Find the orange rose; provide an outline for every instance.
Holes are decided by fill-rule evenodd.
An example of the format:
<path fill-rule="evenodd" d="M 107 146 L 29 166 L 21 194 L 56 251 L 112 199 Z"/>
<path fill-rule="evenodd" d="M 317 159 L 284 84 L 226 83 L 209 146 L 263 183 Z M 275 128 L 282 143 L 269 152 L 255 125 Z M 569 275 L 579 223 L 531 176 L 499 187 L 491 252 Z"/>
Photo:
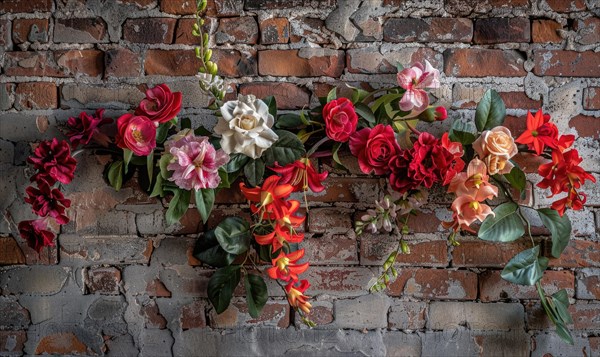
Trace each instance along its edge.
<path fill-rule="evenodd" d="M 517 154 L 518 150 L 510 131 L 507 127 L 499 126 L 489 130 L 484 131 L 478 139 L 473 143 L 473 147 L 482 161 L 486 163 L 488 169 L 488 173 L 492 175 L 497 173 L 504 174 L 509 173 L 514 166 L 509 160 Z"/>

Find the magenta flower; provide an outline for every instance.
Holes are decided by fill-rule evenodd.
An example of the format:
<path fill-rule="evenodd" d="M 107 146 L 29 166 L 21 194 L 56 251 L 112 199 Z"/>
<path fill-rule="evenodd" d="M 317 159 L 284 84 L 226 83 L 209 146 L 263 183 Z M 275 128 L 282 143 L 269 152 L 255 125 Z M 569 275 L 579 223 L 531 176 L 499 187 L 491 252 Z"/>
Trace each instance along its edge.
<path fill-rule="evenodd" d="M 437 88 L 440 86 L 439 77 L 439 71 L 431 66 L 432 65 L 425 59 L 425 67 L 420 63 L 415 63 L 413 67 L 402 70 L 401 72 L 397 74 L 397 80 L 400 86 L 406 90 L 399 103 L 400 110 L 409 111 L 413 110 L 420 112 L 426 109 L 429 104 L 429 98 L 425 88 Z"/>
<path fill-rule="evenodd" d="M 100 132 L 99 129 L 102 125 L 110 123 L 114 120 L 107 118 L 103 118 L 104 109 L 97 109 L 95 115 L 89 115 L 85 112 L 81 112 L 78 118 L 74 117 L 69 117 L 67 124 L 70 130 L 66 135 L 68 136 L 72 146 L 74 148 L 80 145 L 86 145 L 93 139 L 102 145 L 107 147 L 110 140 L 106 134 Z"/>
<path fill-rule="evenodd" d="M 216 150 L 206 137 L 199 137 L 192 135 L 187 135 L 164 144 L 171 149 L 169 151 L 173 156 L 173 160 L 167 167 L 168 170 L 173 171 L 170 181 L 174 181 L 177 186 L 184 189 L 197 189 L 216 188 L 220 182 L 220 178 L 218 173 L 218 169 L 229 161 L 229 157 L 222 149 Z"/>
<path fill-rule="evenodd" d="M 23 221 L 18 224 L 19 233 L 22 238 L 27 241 L 28 245 L 39 253 L 43 247 L 48 246 L 55 246 L 54 239 L 55 235 L 51 232 L 47 230 L 47 224 L 45 219 L 40 219 L 36 220 L 31 220 Z"/>
<path fill-rule="evenodd" d="M 27 160 L 29 163 L 33 164 L 34 168 L 39 171 L 31 179 L 31 181 L 44 181 L 51 185 L 58 181 L 64 184 L 70 183 L 74 176 L 77 161 L 71 155 L 69 144 L 65 140 L 59 141 L 54 137 L 51 142 L 49 140 L 41 142 L 34 152 Z"/>
<path fill-rule="evenodd" d="M 27 187 L 26 190 L 28 197 L 25 198 L 25 202 L 31 204 L 33 212 L 37 215 L 41 217 L 49 216 L 56 219 L 59 224 L 65 224 L 69 222 L 69 218 L 65 214 L 65 209 L 70 207 L 71 200 L 64 198 L 63 194 L 56 188 L 52 189 L 46 182 L 41 181 L 38 183 L 39 189 L 32 186 Z"/>

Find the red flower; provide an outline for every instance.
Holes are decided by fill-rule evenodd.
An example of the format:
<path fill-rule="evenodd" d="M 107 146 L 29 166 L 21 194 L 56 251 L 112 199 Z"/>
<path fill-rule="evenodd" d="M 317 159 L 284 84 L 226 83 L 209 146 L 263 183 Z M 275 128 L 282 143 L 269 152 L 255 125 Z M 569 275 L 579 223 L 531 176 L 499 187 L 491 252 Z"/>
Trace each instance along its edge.
<path fill-rule="evenodd" d="M 281 248 L 285 245 L 290 244 L 297 243 L 301 242 L 304 238 L 304 234 L 300 233 L 295 233 L 291 228 L 277 224 L 276 224 L 274 228 L 273 232 L 266 234 L 262 235 L 254 233 L 254 237 L 256 241 L 259 245 L 272 245 L 274 252 Z"/>
<path fill-rule="evenodd" d="M 33 165 L 38 172 L 31 179 L 31 181 L 44 181 L 52 185 L 58 181 L 65 184 L 70 183 L 73 179 L 77 161 L 71 156 L 69 144 L 65 140 L 59 141 L 55 138 L 50 141 L 45 141 L 41 142 L 32 155 L 26 160 Z"/>
<path fill-rule="evenodd" d="M 586 180 L 596 182 L 595 177 L 584 170 L 579 165 L 583 160 L 579 155 L 577 150 L 573 149 L 563 153 L 557 150 L 552 150 L 552 162 L 539 166 L 538 172 L 544 179 L 536 185 L 541 188 L 550 188 L 552 195 L 568 191 L 572 188 L 580 188 Z"/>
<path fill-rule="evenodd" d="M 59 224 L 65 224 L 69 222 L 69 218 L 65 216 L 65 208 L 70 207 L 71 200 L 65 199 L 62 193 L 57 188 L 51 189 L 50 187 L 46 182 L 42 181 L 38 183 L 39 189 L 32 186 L 27 187 L 26 190 L 27 196 L 24 201 L 32 205 L 32 209 L 35 214 L 41 217 L 49 216 L 55 218 Z"/>
<path fill-rule="evenodd" d="M 348 98 L 339 98 L 331 101 L 326 104 L 323 109 L 323 115 L 325 123 L 327 136 L 333 140 L 340 142 L 346 142 L 356 130 L 358 119 L 353 103 Z"/>
<path fill-rule="evenodd" d="M 97 109 L 95 115 L 91 115 L 91 116 L 84 112 L 80 113 L 79 118 L 71 117 L 68 120 L 67 124 L 70 130 L 66 135 L 68 136 L 72 146 L 74 148 L 80 145 L 87 145 L 93 138 L 103 146 L 107 146 L 110 141 L 107 135 L 100 132 L 99 127 L 105 124 L 111 123 L 113 120 L 109 118 L 103 118 L 104 109 Z"/>
<path fill-rule="evenodd" d="M 308 297 L 303 293 L 311 286 L 307 280 L 301 280 L 299 286 L 296 286 L 296 282 L 293 281 L 286 285 L 285 288 L 290 306 L 300 309 L 306 313 L 310 313 L 311 304 L 307 301 Z"/>
<path fill-rule="evenodd" d="M 279 253 L 278 257 L 272 259 L 273 267 L 267 269 L 267 274 L 273 279 L 277 279 L 285 281 L 298 281 L 298 275 L 301 274 L 308 269 L 309 263 L 296 264 L 304 255 L 304 249 L 300 249 L 288 254 L 281 252 Z"/>
<path fill-rule="evenodd" d="M 312 165 L 310 159 L 306 158 L 302 158 L 294 162 L 283 167 L 282 167 L 275 163 L 276 166 L 270 169 L 275 172 L 282 175 L 280 182 L 282 184 L 288 184 L 293 185 L 294 191 L 306 191 L 309 189 L 316 193 L 323 191 L 325 189 L 322 183 L 328 176 L 328 172 L 318 173 Z"/>
<path fill-rule="evenodd" d="M 116 144 L 121 148 L 130 150 L 135 154 L 139 156 L 146 156 L 150 154 L 156 146 L 156 126 L 151 120 L 144 116 L 135 116 L 129 113 L 118 118 L 117 122 L 118 132 L 116 138 Z"/>
<path fill-rule="evenodd" d="M 352 154 L 358 158 L 359 167 L 363 173 L 369 174 L 374 171 L 376 175 L 386 174 L 390 171 L 389 164 L 391 158 L 398 154 L 401 150 L 398 144 L 393 130 L 391 126 L 387 125 L 378 124 L 373 129 L 365 128 L 357 132 L 350 137 L 350 149 Z"/>
<path fill-rule="evenodd" d="M 567 196 L 552 203 L 551 208 L 557 211 L 561 217 L 563 216 L 566 208 L 570 208 L 574 210 L 581 210 L 587 199 L 587 197 L 584 193 L 580 193 L 573 189 L 572 188 Z"/>
<path fill-rule="evenodd" d="M 43 218 L 36 220 L 31 220 L 23 221 L 18 224 L 18 228 L 20 235 L 23 239 L 27 241 L 29 247 L 35 250 L 39 253 L 43 247 L 48 246 L 55 246 L 53 240 L 55 236 L 53 233 L 47 230 L 47 226 Z"/>
<path fill-rule="evenodd" d="M 292 186 L 288 184 L 279 185 L 280 177 L 276 175 L 273 175 L 264 180 L 262 187 L 248 188 L 244 183 L 240 183 L 240 188 L 245 197 L 250 201 L 257 204 L 252 204 L 251 207 L 254 213 L 259 212 L 264 215 L 265 214 L 272 215 L 273 219 L 279 219 L 283 217 L 285 213 L 284 209 L 289 207 L 284 199 L 287 198 L 293 190 Z"/>
<path fill-rule="evenodd" d="M 390 160 L 389 165 L 391 172 L 389 178 L 390 185 L 396 192 L 405 193 L 410 190 L 416 189 L 419 185 L 409 177 L 408 170 L 409 164 L 413 161 L 412 150 L 402 150 Z"/>
<path fill-rule="evenodd" d="M 435 117 L 436 121 L 444 121 L 448 117 L 446 108 L 442 106 L 439 106 L 435 108 Z"/>
<path fill-rule="evenodd" d="M 138 116 L 144 116 L 155 122 L 162 123 L 168 122 L 176 116 L 181 109 L 182 99 L 182 94 L 179 92 L 172 93 L 168 86 L 165 84 L 159 84 L 153 88 L 146 90 L 146 98 L 141 101 L 139 106 L 134 113 Z"/>
<path fill-rule="evenodd" d="M 526 144 L 530 149 L 534 149 L 537 155 L 541 155 L 546 145 L 552 148 L 558 148 L 558 130 L 556 126 L 549 122 L 550 116 L 546 114 L 544 115 L 540 109 L 534 116 L 529 111 L 527 115 L 527 130 L 520 135 L 515 141 L 521 144 Z"/>
<path fill-rule="evenodd" d="M 455 160 L 455 155 L 443 146 L 440 143 L 433 135 L 424 132 L 419 135 L 418 140 L 414 143 L 412 155 L 413 159 L 409 165 L 408 174 L 416 184 L 431 188 L 434 183 L 442 181 L 449 183 L 452 178 L 456 173 L 453 167 L 457 166 L 461 169 L 465 166 L 463 161 L 461 166 Z"/>

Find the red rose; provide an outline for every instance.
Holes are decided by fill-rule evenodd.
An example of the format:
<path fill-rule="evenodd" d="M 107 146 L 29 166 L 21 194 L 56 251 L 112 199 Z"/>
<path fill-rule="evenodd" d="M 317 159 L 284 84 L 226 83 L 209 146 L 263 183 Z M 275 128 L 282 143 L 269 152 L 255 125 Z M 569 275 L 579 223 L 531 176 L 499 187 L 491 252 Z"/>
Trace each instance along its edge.
<path fill-rule="evenodd" d="M 346 142 L 356 130 L 358 119 L 353 103 L 348 98 L 340 98 L 331 101 L 324 106 L 323 111 L 323 115 L 325 123 L 327 136 L 333 140 L 339 142 Z"/>
<path fill-rule="evenodd" d="M 156 127 L 154 122 L 144 116 L 137 116 L 128 113 L 118 118 L 117 122 L 118 132 L 116 138 L 117 146 L 124 149 L 128 149 L 138 156 L 147 156 L 156 146 Z"/>
<path fill-rule="evenodd" d="M 168 86 L 165 84 L 159 84 L 153 88 L 146 90 L 146 98 L 141 101 L 139 106 L 134 113 L 139 116 L 144 116 L 155 122 L 162 123 L 168 122 L 176 116 L 181 109 L 182 99 L 182 94 L 179 92 L 172 93 Z"/>
<path fill-rule="evenodd" d="M 394 132 L 391 126 L 387 125 L 377 124 L 373 129 L 365 128 L 357 132 L 350 137 L 350 149 L 352 154 L 358 158 L 359 166 L 364 173 L 369 174 L 373 171 L 378 175 L 386 174 L 390 171 L 389 164 L 391 158 L 401 151 L 396 139 Z"/>
<path fill-rule="evenodd" d="M 44 181 L 51 185 L 58 181 L 64 184 L 70 183 L 73 179 L 77 161 L 71 155 L 69 144 L 65 140 L 59 141 L 54 137 L 51 142 L 49 140 L 41 142 L 34 152 L 27 160 L 29 163 L 33 164 L 38 173 L 31 178 L 31 181 Z"/>

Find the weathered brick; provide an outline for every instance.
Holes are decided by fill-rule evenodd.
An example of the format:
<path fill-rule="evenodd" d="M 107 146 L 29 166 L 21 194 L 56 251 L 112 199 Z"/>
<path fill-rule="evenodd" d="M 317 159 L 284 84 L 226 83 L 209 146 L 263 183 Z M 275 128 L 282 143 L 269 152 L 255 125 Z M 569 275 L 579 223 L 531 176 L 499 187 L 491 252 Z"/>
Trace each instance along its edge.
<path fill-rule="evenodd" d="M 6 50 L 12 47 L 11 36 L 11 22 L 7 19 L 4 19 L 0 20 L 0 48 Z"/>
<path fill-rule="evenodd" d="M 477 295 L 477 275 L 473 272 L 461 270 L 416 269 L 406 268 L 408 269 L 398 269 L 399 274 L 395 281 L 389 285 L 389 294 L 393 296 L 409 296 L 424 299 L 439 299 L 470 300 L 475 299 Z"/>
<path fill-rule="evenodd" d="M 409 329 L 412 330 L 422 329 L 425 327 L 428 305 L 424 302 L 398 301 L 392 303 L 388 316 L 389 324 L 388 328 L 395 328 L 403 330 Z"/>
<path fill-rule="evenodd" d="M 565 13 L 569 12 L 582 11 L 586 10 L 585 0 L 546 0 L 546 2 L 549 6 L 551 10 L 558 12 L 565 12 Z"/>
<path fill-rule="evenodd" d="M 196 0 L 160 0 L 160 11 L 168 13 L 178 15 L 190 15 L 195 13 L 196 9 Z"/>
<path fill-rule="evenodd" d="M 448 265 L 447 243 L 446 240 L 436 240 L 436 238 L 430 235 L 423 236 L 425 237 L 418 236 L 414 239 L 408 238 L 409 245 L 411 250 L 410 254 L 399 254 L 396 260 L 396 264 L 400 266 L 433 266 L 444 267 Z M 361 265 L 381 265 L 396 248 L 396 237 L 385 234 L 371 234 L 365 233 L 360 236 L 360 261 Z"/>
<path fill-rule="evenodd" d="M 147 283 L 145 291 L 150 297 L 171 297 L 171 293 L 165 286 L 160 279 L 157 278 Z"/>
<path fill-rule="evenodd" d="M 600 337 L 594 337 L 590 336 L 589 338 L 589 342 L 591 349 L 592 356 L 596 355 L 600 355 Z"/>
<path fill-rule="evenodd" d="M 156 0 L 117 0 L 117 3 L 120 3 L 130 5 L 134 5 L 140 9 L 148 9 L 152 8 L 156 6 Z"/>
<path fill-rule="evenodd" d="M 336 6 L 337 0 L 317 0 L 313 1 L 309 0 L 246 0 L 245 5 L 245 10 L 253 10 L 276 9 L 282 9 L 306 6 L 306 7 L 319 8 L 332 8 Z"/>
<path fill-rule="evenodd" d="M 594 303 L 587 304 L 577 303 L 570 306 L 569 312 L 570 310 L 574 323 L 574 328 L 578 330 L 600 330 L 600 303 Z"/>
<path fill-rule="evenodd" d="M 310 99 L 310 94 L 307 90 L 292 83 L 266 82 L 256 82 L 252 83 L 244 83 L 240 85 L 240 93 L 245 95 L 252 94 L 259 98 L 264 98 L 271 95 L 274 95 L 279 109 L 300 109 L 309 105 Z"/>
<path fill-rule="evenodd" d="M 144 323 L 144 328 L 155 329 L 165 329 L 167 324 L 165 317 L 160 313 L 160 310 L 154 299 L 150 299 L 142 304 L 139 314 L 143 317 Z"/>
<path fill-rule="evenodd" d="M 219 19 L 219 25 L 215 35 L 216 42 L 219 44 L 229 43 L 234 44 L 240 43 L 247 44 L 256 44 L 258 39 L 259 33 L 258 25 L 255 19 L 249 16 L 241 17 L 225 18 Z"/>
<path fill-rule="evenodd" d="M 93 351 L 72 332 L 60 332 L 50 334 L 43 337 L 38 344 L 35 350 L 35 354 L 52 354 L 67 355 L 88 354 Z"/>
<path fill-rule="evenodd" d="M 570 119 L 569 123 L 569 127 L 576 129 L 579 137 L 588 137 L 598 139 L 600 138 L 600 119 L 595 117 L 580 114 Z"/>
<path fill-rule="evenodd" d="M 325 21 L 319 18 L 303 17 L 304 18 L 291 19 L 290 26 L 290 40 L 292 43 L 305 42 L 317 44 L 326 44 L 330 42 L 330 36 L 326 30 Z"/>
<path fill-rule="evenodd" d="M 285 328 L 289 326 L 290 318 L 290 310 L 288 302 L 274 301 L 270 300 L 264 307 L 261 314 L 258 318 L 252 318 L 248 312 L 246 301 L 235 301 L 222 313 L 217 315 L 213 308 L 209 314 L 210 326 L 214 328 L 232 328 L 252 326 L 271 327 Z"/>
<path fill-rule="evenodd" d="M 489 304 L 470 302 L 430 302 L 427 325 L 427 329 L 440 330 L 455 329 L 466 325 L 472 330 L 519 330 L 524 329 L 524 323 L 525 317 L 523 305 L 518 303 L 500 304 Z"/>
<path fill-rule="evenodd" d="M 535 286 L 527 286 L 514 284 L 502 279 L 499 271 L 487 271 L 479 275 L 479 282 L 480 298 L 482 302 L 496 301 L 506 299 L 540 299 Z M 562 289 L 566 289 L 569 295 L 573 297 L 574 291 L 574 276 L 572 271 L 549 271 L 545 272 L 541 281 L 542 285 L 547 293 L 552 294 Z"/>
<path fill-rule="evenodd" d="M 22 251 L 15 239 L 12 237 L 0 237 L 0 265 L 10 265 L 25 264 L 25 256 Z"/>
<path fill-rule="evenodd" d="M 105 66 L 104 78 L 119 77 L 136 77 L 140 75 L 141 71 L 141 59 L 139 54 L 126 48 L 119 48 L 117 49 L 111 49 L 106 51 L 104 56 Z"/>
<path fill-rule="evenodd" d="M 474 42 L 478 44 L 489 44 L 509 42 L 530 42 L 530 23 L 528 18 L 522 18 L 516 17 L 514 18 L 494 18 L 478 19 L 475 21 L 474 32 Z"/>
<path fill-rule="evenodd" d="M 505 77 L 518 77 L 525 76 L 526 73 L 523 67 L 524 59 L 516 51 L 504 50 L 467 48 L 469 49 L 449 49 L 444 52 L 445 65 L 444 70 L 447 75 L 459 77 L 486 77 L 490 76 Z"/>
<path fill-rule="evenodd" d="M 0 286 L 3 290 L 3 294 L 11 294 L 52 295 L 58 293 L 64 285 L 68 277 L 68 272 L 66 268 L 55 266 L 32 266 L 5 270 L 0 276 Z"/>
<path fill-rule="evenodd" d="M 66 235 L 61 235 L 60 248 L 61 261 L 73 263 L 78 262 L 88 265 L 97 264 L 121 264 L 125 263 L 134 264 L 148 264 L 153 250 L 152 240 L 138 237 L 117 236 L 109 237 L 95 236 L 82 238 L 74 235 Z"/>
<path fill-rule="evenodd" d="M 589 87 L 584 89 L 583 101 L 583 105 L 584 109 L 591 110 L 600 110 L 600 87 Z"/>
<path fill-rule="evenodd" d="M 427 59 L 434 68 L 441 68 L 443 62 L 442 57 L 439 53 L 429 48 L 406 48 L 387 53 L 381 53 L 378 49 L 374 48 L 351 49 L 347 51 L 346 56 L 348 71 L 352 73 L 397 73 L 397 62 L 406 67 L 410 66 L 416 62 L 422 62 Z"/>
<path fill-rule="evenodd" d="M 525 109 L 533 111 L 537 111 L 537 109 L 541 108 L 542 104 L 542 100 L 534 100 L 530 98 L 523 92 L 501 92 L 499 93 L 505 104 L 506 108 L 511 109 Z"/>
<path fill-rule="evenodd" d="M 550 259 L 549 267 L 600 267 L 600 242 L 589 241 L 578 239 L 571 239 L 568 245 L 558 259 Z M 551 249 L 552 245 L 549 239 L 544 246 L 544 252 L 546 256 L 551 256 Z"/>
<path fill-rule="evenodd" d="M 5 0 L 0 3 L 0 13 L 28 13 L 32 12 L 41 11 L 47 12 L 52 10 L 53 1 L 51 0 L 28 1 L 24 0 Z"/>
<path fill-rule="evenodd" d="M 344 52 L 325 49 L 314 49 L 307 48 L 300 50 L 269 50 L 259 51 L 258 56 L 258 70 L 261 75 L 286 76 L 308 77 L 315 76 L 325 76 L 337 78 L 342 74 L 344 67 Z"/>
<path fill-rule="evenodd" d="M 87 273 L 86 285 L 90 292 L 109 295 L 119 295 L 119 287 L 121 280 L 121 274 L 120 270 L 114 267 L 102 267 L 100 268 L 92 268 Z"/>
<path fill-rule="evenodd" d="M 0 331 L 0 354 L 7 356 L 19 356 L 23 355 L 24 345 L 27 339 L 27 331 Z"/>
<path fill-rule="evenodd" d="M 516 9 L 526 9 L 529 5 L 529 0 L 493 0 L 475 1 L 453 0 L 446 0 L 444 3 L 446 11 L 454 15 L 468 15 L 474 12 L 479 13 L 486 13 L 492 10 L 504 10 L 508 11 Z"/>
<path fill-rule="evenodd" d="M 0 297 L 0 315 L 2 318 L 0 321 L 0 330 L 16 330 L 27 329 L 31 322 L 28 310 L 22 307 L 17 300 L 7 297 Z M 0 348 L 0 352 L 2 351 Z"/>
<path fill-rule="evenodd" d="M 208 0 L 206 11 L 206 15 L 211 16 L 225 17 L 238 16 L 243 10 L 243 0 Z M 164 12 L 177 15 L 191 15 L 195 13 L 196 9 L 196 0 L 162 0 L 160 3 L 160 9 Z"/>
<path fill-rule="evenodd" d="M 102 18 L 98 17 L 99 18 L 78 18 L 56 19 L 54 29 L 54 42 L 59 43 L 101 43 L 108 42 L 107 24 Z"/>
<path fill-rule="evenodd" d="M 266 19 L 260 22 L 260 33 L 261 37 L 260 44 L 281 44 L 288 43 L 290 39 L 290 27 L 288 19 L 281 17 L 273 18 Z"/>
<path fill-rule="evenodd" d="M 473 25 L 471 20 L 463 18 L 428 18 L 424 19 L 410 18 L 390 18 L 385 23 L 383 29 L 383 40 L 391 42 L 470 42 L 473 35 Z"/>
<path fill-rule="evenodd" d="M 390 306 L 390 300 L 386 295 L 373 294 L 370 294 L 353 299 L 339 299 L 334 302 L 334 324 L 336 328 L 364 329 L 387 328 L 387 317 Z"/>
<path fill-rule="evenodd" d="M 168 44 L 172 43 L 177 20 L 173 18 L 141 18 L 137 19 L 127 19 L 123 26 L 123 40 L 136 43 L 156 44 L 161 43 Z"/>
<path fill-rule="evenodd" d="M 196 300 L 182 307 L 180 318 L 180 323 L 183 330 L 194 328 L 199 328 L 206 327 L 206 317 L 205 315 L 206 303 L 200 300 Z"/>
<path fill-rule="evenodd" d="M 198 62 L 193 51 L 187 50 L 170 50 L 150 49 L 147 52 L 144 64 L 146 74 L 151 75 L 191 76 L 194 75 L 198 72 Z"/>
<path fill-rule="evenodd" d="M 535 50 L 533 58 L 535 63 L 534 74 L 541 76 L 551 76 L 600 77 L 600 53 L 590 52 L 563 51 L 561 50 Z"/>
<path fill-rule="evenodd" d="M 311 284 L 310 290 L 306 291 L 308 295 L 326 294 L 335 295 L 336 297 L 353 296 L 357 296 L 364 295 L 370 286 L 369 283 L 376 275 L 378 270 L 365 268 L 347 267 L 317 267 L 315 266 L 308 269 L 304 274 L 304 278 L 309 280 Z"/>
<path fill-rule="evenodd" d="M 540 332 L 532 336 L 531 340 L 532 349 L 530 357 L 535 357 L 560 356 L 577 356 L 585 354 L 590 350 L 589 341 L 586 337 L 582 337 L 577 335 L 573 336 L 574 341 L 573 345 L 565 343 L 557 333 Z"/>
<path fill-rule="evenodd" d="M 532 41 L 536 43 L 559 43 L 563 41 L 558 32 L 558 30 L 563 29 L 562 25 L 554 20 L 542 19 L 537 19 L 532 21 Z"/>
<path fill-rule="evenodd" d="M 314 201 L 331 203 L 334 202 L 360 202 L 372 204 L 378 197 L 380 189 L 380 180 L 375 178 L 355 178 L 333 177 L 328 177 L 323 184 L 325 186 L 325 190 L 318 194 L 308 194 L 307 197 L 309 201 Z"/>
<path fill-rule="evenodd" d="M 15 44 L 20 44 L 26 42 L 38 42 L 43 43 L 48 42 L 49 30 L 49 19 L 16 19 L 13 21 L 12 34 L 12 39 Z"/>
<path fill-rule="evenodd" d="M 230 49 L 215 49 L 213 52 L 213 61 L 218 64 L 218 75 L 225 77 L 231 77 L 254 76 L 258 75 L 257 58 L 257 54 L 255 50 L 241 51 Z"/>
<path fill-rule="evenodd" d="M 455 247 L 452 253 L 453 259 L 452 258 L 453 266 L 462 267 L 504 267 L 506 263 L 522 250 L 530 248 L 530 241 L 520 240 L 510 243 L 487 242 L 476 239 L 461 239 L 459 246 Z"/>
<path fill-rule="evenodd" d="M 42 109 L 53 109 L 58 107 L 58 99 L 57 88 L 55 84 L 51 82 L 26 82 L 17 84 L 15 93 L 16 97 L 15 104 L 15 108 L 19 110 Z"/>
<path fill-rule="evenodd" d="M 574 29 L 578 31 L 578 37 L 577 41 L 584 45 L 590 45 L 597 44 L 600 40 L 600 18 L 596 17 L 589 17 L 585 19 L 577 19 L 574 24 Z"/>
<path fill-rule="evenodd" d="M 66 77 L 84 75 L 95 77 L 101 75 L 103 70 L 103 52 L 96 50 L 63 50 L 52 52 L 7 52 L 5 55 L 5 74 L 13 76 L 37 76 Z"/>
<path fill-rule="evenodd" d="M 347 231 L 352 229 L 352 210 L 340 208 L 316 208 L 310 210 L 310 214 L 308 217 L 308 231 L 312 233 L 346 233 Z"/>
<path fill-rule="evenodd" d="M 310 236 L 305 237 L 304 241 L 300 243 L 300 247 L 305 249 L 305 259 L 315 265 L 340 264 L 358 264 L 357 242 L 355 234 L 351 230 L 344 233 L 329 233 L 323 236 L 318 237 Z"/>
<path fill-rule="evenodd" d="M 578 299 L 600 300 L 600 269 L 594 268 L 586 268 L 582 269 L 576 273 L 576 295 Z"/>
<path fill-rule="evenodd" d="M 196 22 L 196 19 L 192 18 L 182 18 L 178 20 L 176 28 L 174 43 L 179 44 L 197 45 L 201 44 L 201 38 L 192 35 L 191 30 Z M 210 17 L 204 17 L 204 25 L 202 26 L 203 32 L 207 33 L 211 33 L 211 30 L 214 31 L 215 24 L 217 21 L 217 19 Z"/>

